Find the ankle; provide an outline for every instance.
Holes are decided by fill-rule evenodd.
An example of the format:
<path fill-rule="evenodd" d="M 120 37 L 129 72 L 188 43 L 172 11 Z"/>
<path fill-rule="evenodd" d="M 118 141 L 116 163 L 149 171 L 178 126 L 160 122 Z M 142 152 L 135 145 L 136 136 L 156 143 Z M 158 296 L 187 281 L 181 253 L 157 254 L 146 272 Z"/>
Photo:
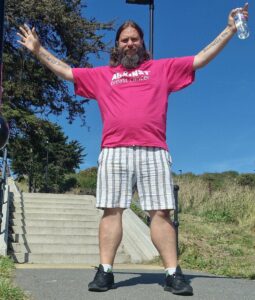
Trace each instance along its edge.
<path fill-rule="evenodd" d="M 175 274 L 176 272 L 176 267 L 168 267 L 170 268 L 166 268 L 165 271 L 166 276 Z"/>
<path fill-rule="evenodd" d="M 108 264 L 100 264 L 103 266 L 104 272 L 112 272 L 112 265 Z"/>

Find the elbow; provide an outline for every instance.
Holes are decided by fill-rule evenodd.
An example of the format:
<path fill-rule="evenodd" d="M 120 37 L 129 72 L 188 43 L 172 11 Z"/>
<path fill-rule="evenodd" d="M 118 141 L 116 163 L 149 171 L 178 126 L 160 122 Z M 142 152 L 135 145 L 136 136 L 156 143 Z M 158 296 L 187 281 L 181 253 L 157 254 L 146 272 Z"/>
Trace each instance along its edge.
<path fill-rule="evenodd" d="M 198 54 L 198 55 L 195 56 L 193 64 L 193 69 L 196 70 L 201 68 L 207 65 L 208 63 L 208 62 L 204 57 L 200 57 L 202 56 Z"/>
<path fill-rule="evenodd" d="M 73 68 L 69 67 L 62 72 L 58 74 L 57 75 L 62 79 L 67 81 L 74 82 L 74 78 L 73 76 L 72 69 Z"/>

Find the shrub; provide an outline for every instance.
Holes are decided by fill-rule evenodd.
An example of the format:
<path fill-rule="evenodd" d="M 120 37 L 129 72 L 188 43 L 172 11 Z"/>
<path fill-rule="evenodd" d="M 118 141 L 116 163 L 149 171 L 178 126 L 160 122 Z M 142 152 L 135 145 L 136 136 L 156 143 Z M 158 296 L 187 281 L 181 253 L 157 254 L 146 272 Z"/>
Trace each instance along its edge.
<path fill-rule="evenodd" d="M 237 181 L 240 186 L 247 186 L 251 188 L 254 188 L 255 186 L 255 175 L 253 174 L 243 174 L 239 176 Z"/>

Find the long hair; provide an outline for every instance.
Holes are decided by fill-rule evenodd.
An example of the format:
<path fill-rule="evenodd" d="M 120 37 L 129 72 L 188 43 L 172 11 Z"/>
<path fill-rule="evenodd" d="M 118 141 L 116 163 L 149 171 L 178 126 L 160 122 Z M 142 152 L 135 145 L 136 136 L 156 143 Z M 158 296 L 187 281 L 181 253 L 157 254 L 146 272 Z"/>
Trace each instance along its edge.
<path fill-rule="evenodd" d="M 116 33 L 115 40 L 115 46 L 111 49 L 110 54 L 110 63 L 109 61 L 110 66 L 115 67 L 119 65 L 120 64 L 119 59 L 119 55 L 118 42 L 122 31 L 128 27 L 133 27 L 138 33 L 142 41 L 143 41 L 142 46 L 142 47 L 144 51 L 143 61 L 149 60 L 151 59 L 151 55 L 150 54 L 146 49 L 146 47 L 143 39 L 144 35 L 143 31 L 139 25 L 135 22 L 131 20 L 127 20 L 129 21 L 124 22 L 118 29 Z"/>

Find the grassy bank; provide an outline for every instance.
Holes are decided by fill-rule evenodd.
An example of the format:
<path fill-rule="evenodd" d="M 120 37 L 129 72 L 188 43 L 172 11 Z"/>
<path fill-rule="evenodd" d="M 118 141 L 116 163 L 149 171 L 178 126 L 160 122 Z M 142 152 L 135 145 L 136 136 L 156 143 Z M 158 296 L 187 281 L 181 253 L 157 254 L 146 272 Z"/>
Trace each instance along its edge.
<path fill-rule="evenodd" d="M 180 222 L 179 234 L 180 242 L 180 261 L 183 267 L 198 270 L 206 271 L 214 274 L 255 279 L 255 188 L 253 178 L 255 179 L 253 174 L 247 176 L 243 175 L 239 175 L 234 172 L 228 172 L 224 174 L 205 174 L 201 176 L 196 176 L 189 174 L 175 177 L 175 183 L 180 186 L 179 196 Z"/>
<path fill-rule="evenodd" d="M 214 222 L 208 221 L 201 217 L 182 213 L 180 216 L 180 242 L 179 246 L 180 250 L 180 263 L 185 268 L 196 270 L 200 270 L 219 275 L 223 275 L 231 277 L 238 277 L 255 279 L 255 241 L 255 236 L 253 232 L 251 232 L 249 226 L 236 226 L 236 224 L 227 224 L 223 222 Z"/>
<path fill-rule="evenodd" d="M 27 300 L 29 299 L 21 289 L 17 287 L 12 283 L 12 279 L 14 268 L 14 264 L 11 259 L 7 258 L 9 257 L 4 257 L 0 256 L 0 299 L 3 300 Z"/>

